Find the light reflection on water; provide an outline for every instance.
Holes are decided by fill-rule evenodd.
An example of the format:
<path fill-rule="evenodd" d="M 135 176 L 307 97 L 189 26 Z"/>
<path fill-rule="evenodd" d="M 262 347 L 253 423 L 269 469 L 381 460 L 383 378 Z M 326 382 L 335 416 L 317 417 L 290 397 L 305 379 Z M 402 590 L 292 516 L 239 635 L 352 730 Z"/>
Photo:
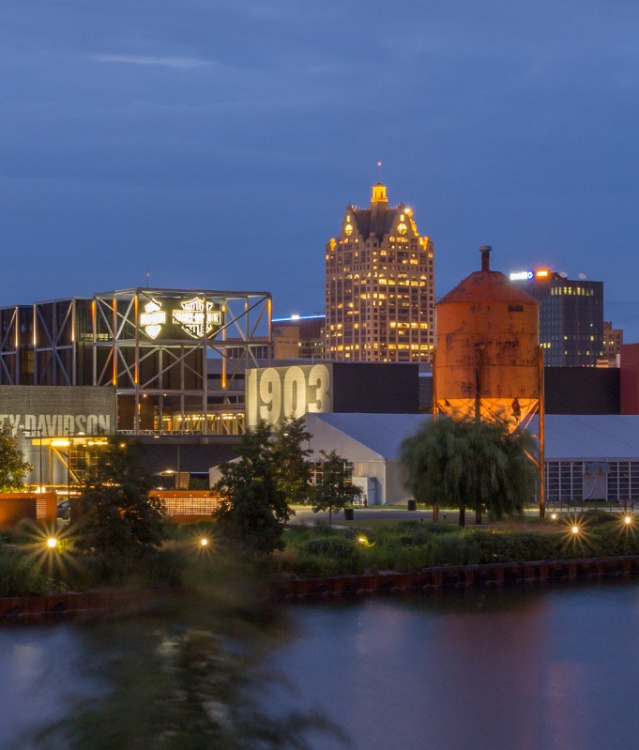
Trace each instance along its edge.
<path fill-rule="evenodd" d="M 628 585 L 529 592 L 515 591 L 455 594 L 426 598 L 370 600 L 353 605 L 325 605 L 294 609 L 293 614 L 303 635 L 278 653 L 272 661 L 300 688 L 296 701 L 321 708 L 351 735 L 356 749 L 449 750 L 597 750 L 636 747 L 639 734 L 637 699 L 639 692 L 639 587 Z M 340 746 L 328 737 L 317 740 L 317 750 L 331 750 Z M 291 705 L 291 699 L 278 695 L 275 705 Z"/>
<path fill-rule="evenodd" d="M 94 687 L 94 683 L 78 670 L 79 636 L 71 625 L 51 626 L 19 626 L 0 629 L 0 748 L 19 747 L 23 750 L 28 750 L 31 746 L 23 735 L 37 725 L 54 720 L 61 714 L 71 709 L 74 695 Z"/>
<path fill-rule="evenodd" d="M 298 690 L 294 696 L 279 688 L 269 693 L 266 703 L 279 711 L 297 707 L 321 709 L 352 736 L 355 750 L 572 750 L 618 750 L 636 747 L 639 734 L 639 586 L 632 584 L 535 591 L 512 590 L 447 594 L 401 599 L 371 599 L 349 604 L 323 604 L 289 608 L 298 633 L 269 658 L 267 666 L 281 671 Z M 56 718 L 70 710 L 72 693 L 96 689 L 80 667 L 86 659 L 83 634 L 70 623 L 56 626 L 0 629 L 0 748 L 11 748 L 23 731 L 41 720 Z M 315 750 L 334 750 L 343 746 L 327 735 L 315 737 Z M 30 746 L 24 741 L 15 745 L 25 750 Z"/>

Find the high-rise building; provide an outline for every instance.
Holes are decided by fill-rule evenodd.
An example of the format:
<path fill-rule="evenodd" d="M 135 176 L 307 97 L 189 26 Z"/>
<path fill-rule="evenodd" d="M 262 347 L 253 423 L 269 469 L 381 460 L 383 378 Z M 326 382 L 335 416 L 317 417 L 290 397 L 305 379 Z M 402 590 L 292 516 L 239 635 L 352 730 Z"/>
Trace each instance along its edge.
<path fill-rule="evenodd" d="M 614 329 L 612 323 L 604 321 L 603 327 L 604 335 L 604 339 L 603 343 L 604 349 L 604 358 L 607 362 L 609 367 L 620 367 L 620 361 L 621 346 L 623 345 L 623 329 Z"/>
<path fill-rule="evenodd" d="M 434 248 L 430 238 L 419 234 L 411 209 L 401 203 L 394 208 L 389 205 L 384 184 L 379 183 L 373 186 L 371 205 L 363 210 L 348 204 L 338 236 L 331 238 L 326 247 L 325 300 L 326 319 L 325 336 L 325 354 L 328 359 L 354 361 L 418 362 L 431 360 L 434 343 Z"/>
<path fill-rule="evenodd" d="M 581 279 L 569 280 L 565 274 L 542 270 L 513 273 L 509 278 L 540 302 L 540 343 L 544 351 L 544 364 L 548 366 L 597 366 L 604 359 L 603 308 L 603 282 Z"/>
<path fill-rule="evenodd" d="M 325 316 L 320 314 L 314 315 L 294 315 L 288 318 L 273 318 L 272 323 L 273 358 L 277 360 L 290 359 L 324 359 L 324 336 Z"/>

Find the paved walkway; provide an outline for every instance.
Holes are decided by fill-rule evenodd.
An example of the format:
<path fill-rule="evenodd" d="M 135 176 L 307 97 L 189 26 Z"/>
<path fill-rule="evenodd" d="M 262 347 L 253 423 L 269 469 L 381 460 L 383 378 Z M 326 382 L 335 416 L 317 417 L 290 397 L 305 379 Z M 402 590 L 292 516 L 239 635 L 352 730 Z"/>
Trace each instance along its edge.
<path fill-rule="evenodd" d="M 432 520 L 432 510 L 419 509 L 414 511 L 398 508 L 379 506 L 370 506 L 366 507 L 355 507 L 354 512 L 354 520 L 422 520 Z M 329 515 L 327 511 L 315 513 L 307 506 L 294 506 L 295 514 L 289 523 L 300 523 L 313 524 L 318 521 L 328 523 Z M 344 515 L 342 510 L 332 514 L 333 522 L 343 521 Z M 457 511 L 446 511 L 447 520 L 457 519 Z M 467 520 L 474 521 L 474 513 L 467 514 Z M 439 518 L 444 521 L 442 511 Z"/>

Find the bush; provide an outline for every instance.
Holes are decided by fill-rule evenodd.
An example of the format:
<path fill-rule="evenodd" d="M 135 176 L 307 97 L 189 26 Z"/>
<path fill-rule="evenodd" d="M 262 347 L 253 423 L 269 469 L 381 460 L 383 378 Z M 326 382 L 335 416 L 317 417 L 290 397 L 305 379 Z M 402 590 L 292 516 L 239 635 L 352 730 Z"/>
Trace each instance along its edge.
<path fill-rule="evenodd" d="M 17 596 L 40 595 L 48 593 L 52 587 L 52 583 L 37 559 L 25 551 L 19 550 L 1 549 L 0 554 L 0 596 L 7 597 Z"/>
<path fill-rule="evenodd" d="M 204 536 L 211 538 L 216 534 L 216 523 L 211 519 L 202 520 L 189 523 L 177 523 L 168 519 L 163 519 L 163 538 L 178 541 L 190 541 Z"/>
<path fill-rule="evenodd" d="M 592 509 L 585 512 L 581 517 L 582 522 L 588 526 L 591 527 L 618 523 L 618 514 L 600 509 Z"/>
<path fill-rule="evenodd" d="M 411 546 L 404 549 L 400 549 L 396 551 L 394 562 L 393 569 L 399 572 L 409 572 L 432 566 L 434 558 L 433 546 L 429 544 L 420 546 Z"/>
<path fill-rule="evenodd" d="M 516 533 L 509 532 L 499 533 L 480 531 L 473 533 L 474 542 L 479 551 L 478 563 L 482 564 L 506 562 L 521 562 L 539 560 L 559 559 L 565 556 L 562 552 L 563 535 L 557 534 Z"/>
<path fill-rule="evenodd" d="M 356 554 L 356 550 L 353 542 L 341 536 L 326 536 L 305 541 L 300 544 L 298 552 L 302 555 L 314 555 L 341 560 L 351 560 Z"/>
<path fill-rule="evenodd" d="M 291 572 L 301 577 L 329 577 L 349 574 L 353 573 L 352 566 L 343 560 L 333 559 L 320 555 L 316 555 L 305 553 L 299 553 L 294 560 L 292 565 Z"/>
<path fill-rule="evenodd" d="M 591 511 L 579 519 L 585 531 L 578 536 L 572 536 L 566 527 L 557 526 L 554 533 L 469 529 L 461 530 L 448 524 L 410 521 L 393 525 L 382 525 L 367 534 L 370 545 L 358 545 L 352 538 L 358 532 L 312 527 L 293 527 L 287 536 L 287 553 L 279 559 L 280 570 L 302 576 L 344 575 L 391 570 L 402 572 L 434 566 L 449 566 L 567 559 L 580 557 L 611 556 L 639 554 L 639 529 L 628 528 L 621 524 L 622 516 L 601 511 Z"/>
<path fill-rule="evenodd" d="M 105 553 L 96 555 L 78 555 L 75 559 L 78 566 L 74 577 L 76 582 L 83 588 L 98 585 L 111 585 L 147 588 L 169 588 L 181 585 L 188 560 L 184 551 L 179 549 L 152 549 L 135 559 L 126 558 L 116 554 Z"/>
<path fill-rule="evenodd" d="M 453 536 L 449 535 L 443 535 L 434 539 L 433 546 L 433 561 L 434 565 L 449 565 L 453 566 L 466 564 L 466 540 L 464 536 L 458 535 Z"/>

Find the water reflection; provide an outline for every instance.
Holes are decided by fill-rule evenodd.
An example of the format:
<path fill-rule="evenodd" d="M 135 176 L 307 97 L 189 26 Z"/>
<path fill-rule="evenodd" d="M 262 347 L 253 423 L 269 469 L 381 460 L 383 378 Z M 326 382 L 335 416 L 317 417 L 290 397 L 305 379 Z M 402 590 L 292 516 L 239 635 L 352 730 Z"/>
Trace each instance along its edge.
<path fill-rule="evenodd" d="M 639 727 L 635 702 L 639 681 L 639 637 L 635 637 L 639 618 L 636 585 L 532 592 L 510 591 L 404 600 L 371 600 L 352 606 L 334 605 L 294 610 L 305 635 L 274 659 L 300 687 L 299 703 L 327 710 L 353 737 L 357 748 L 374 750 L 391 747 L 420 750 L 426 747 L 441 750 L 493 749 L 533 750 L 623 748 L 634 747 Z M 337 748 L 328 738 L 316 745 L 323 750 Z M 614 715 L 614 734 L 609 728 Z"/>
<path fill-rule="evenodd" d="M 78 648 L 78 638 L 75 629 L 70 626 L 57 627 L 21 627 L 0 629 L 0 740 L 0 747 L 5 748 L 13 746 L 26 750 L 31 750 L 33 744 L 26 737 L 34 726 L 47 721 L 52 721 L 68 710 L 73 694 L 98 688 L 72 664 Z"/>
<path fill-rule="evenodd" d="M 294 709 L 323 711 L 349 733 L 357 750 L 425 750 L 602 750 L 634 748 L 639 731 L 636 699 L 639 688 L 639 586 L 630 584 L 541 591 L 516 590 L 395 599 L 372 599 L 351 604 L 328 604 L 292 608 L 287 611 L 298 636 L 288 640 L 286 627 L 279 628 L 283 643 L 267 660 L 263 671 L 281 671 L 297 689 L 297 694 L 259 682 L 255 691 L 262 705 L 284 716 Z M 145 660 L 170 655 L 172 644 L 183 636 L 166 622 L 145 619 L 132 623 L 109 623 L 89 630 L 71 626 L 0 630 L 0 690 L 0 747 L 32 748 L 19 733 L 39 720 L 61 717 L 75 710 L 69 700 L 73 694 L 95 695 L 103 690 L 99 652 L 114 651 L 126 640 L 125 654 L 137 653 L 129 678 L 144 667 Z M 137 700 L 129 705 L 132 717 L 154 700 L 153 687 L 139 682 Z M 336 750 L 343 747 L 338 739 L 324 732 L 311 734 L 314 750 Z M 82 661 L 95 665 L 93 673 L 82 667 Z M 271 632 L 270 645 L 278 643 Z"/>

